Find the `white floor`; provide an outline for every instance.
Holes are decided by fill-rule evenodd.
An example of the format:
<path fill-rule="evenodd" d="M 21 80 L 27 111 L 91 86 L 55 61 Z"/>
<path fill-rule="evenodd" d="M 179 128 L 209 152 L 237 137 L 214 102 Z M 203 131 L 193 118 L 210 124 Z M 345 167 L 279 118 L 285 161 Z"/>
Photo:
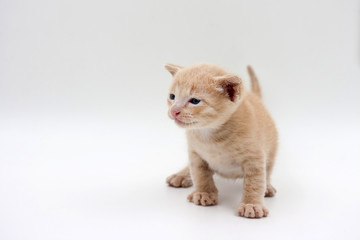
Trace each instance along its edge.
<path fill-rule="evenodd" d="M 360 239 L 359 224 L 360 209 L 359 204 L 360 191 L 359 160 L 359 123 L 308 124 L 304 121 L 302 127 L 278 122 L 281 137 L 280 151 L 272 182 L 279 192 L 276 196 L 265 200 L 270 213 L 269 217 L 255 220 L 237 217 L 235 213 L 241 198 L 242 181 L 235 182 L 216 177 L 216 181 L 220 194 L 219 205 L 212 207 L 199 207 L 186 201 L 186 196 L 193 189 L 176 189 L 165 186 L 165 178 L 182 167 L 186 161 L 186 147 L 183 133 L 169 121 L 157 126 L 154 122 L 129 121 L 113 118 L 99 119 L 68 117 L 56 118 L 23 118 L 3 119 L 0 128 L 0 145 L 0 239 L 68 239 L 248 239 L 259 239 L 263 237 L 270 239 Z"/>

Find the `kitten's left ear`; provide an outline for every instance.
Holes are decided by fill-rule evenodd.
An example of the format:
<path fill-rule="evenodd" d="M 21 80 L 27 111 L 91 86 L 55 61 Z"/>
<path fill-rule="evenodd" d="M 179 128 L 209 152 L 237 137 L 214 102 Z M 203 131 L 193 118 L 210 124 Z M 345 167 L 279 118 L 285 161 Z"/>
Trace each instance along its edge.
<path fill-rule="evenodd" d="M 216 82 L 216 88 L 222 92 L 222 93 L 227 95 L 232 102 L 234 102 L 239 99 L 239 98 L 243 91 L 243 83 L 241 78 L 237 76 L 232 74 L 230 74 L 223 76 L 213 77 Z"/>
<path fill-rule="evenodd" d="M 168 63 L 167 65 L 166 63 L 164 67 L 174 76 L 177 72 L 183 68 L 182 66 L 177 65 Z"/>

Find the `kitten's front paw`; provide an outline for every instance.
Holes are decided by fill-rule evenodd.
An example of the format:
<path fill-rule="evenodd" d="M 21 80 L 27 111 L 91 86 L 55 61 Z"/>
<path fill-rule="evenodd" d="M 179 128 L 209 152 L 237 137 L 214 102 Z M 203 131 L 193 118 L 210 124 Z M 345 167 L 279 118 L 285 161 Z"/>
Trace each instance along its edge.
<path fill-rule="evenodd" d="M 178 174 L 174 174 L 170 176 L 166 179 L 166 181 L 169 186 L 178 188 L 181 187 L 186 188 L 192 186 L 192 181 L 190 177 L 191 176 L 185 176 Z"/>
<path fill-rule="evenodd" d="M 268 210 L 261 204 L 249 204 L 241 203 L 238 209 L 238 215 L 243 217 L 252 218 L 257 218 L 266 217 L 268 214 Z"/>
<path fill-rule="evenodd" d="M 195 191 L 189 195 L 188 196 L 188 200 L 198 205 L 207 206 L 216 205 L 218 202 L 218 197 L 217 193 L 198 192 Z"/>

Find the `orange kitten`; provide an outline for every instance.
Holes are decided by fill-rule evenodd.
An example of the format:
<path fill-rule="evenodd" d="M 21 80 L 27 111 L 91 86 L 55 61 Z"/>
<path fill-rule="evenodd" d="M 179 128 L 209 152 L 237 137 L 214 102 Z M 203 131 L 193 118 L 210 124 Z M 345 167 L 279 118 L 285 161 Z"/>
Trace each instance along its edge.
<path fill-rule="evenodd" d="M 273 166 L 277 148 L 277 132 L 273 121 L 263 104 L 261 100 L 261 91 L 256 77 L 252 69 L 248 66 L 248 71 L 251 77 L 252 91 L 246 91 L 243 82 L 238 76 L 228 73 L 223 69 L 214 65 L 202 64 L 186 67 L 170 64 L 164 66 L 174 77 L 168 100 L 169 109 L 168 115 L 179 126 L 186 129 L 189 155 L 189 166 L 168 178 L 167 183 L 174 187 L 190 187 L 194 182 L 195 190 L 188 196 L 188 200 L 198 205 L 208 206 L 218 204 L 218 191 L 214 183 L 213 174 L 216 173 L 227 178 L 244 178 L 244 188 L 241 202 L 238 208 L 238 215 L 245 217 L 254 218 L 267 217 L 268 211 L 264 205 L 264 197 L 272 197 L 277 192 L 270 182 L 270 177 Z"/>

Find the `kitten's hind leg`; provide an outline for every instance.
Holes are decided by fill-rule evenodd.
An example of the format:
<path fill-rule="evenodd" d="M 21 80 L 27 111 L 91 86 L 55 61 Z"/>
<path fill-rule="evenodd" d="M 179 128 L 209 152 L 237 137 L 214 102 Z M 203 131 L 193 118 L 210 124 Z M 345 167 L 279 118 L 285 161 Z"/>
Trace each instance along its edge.
<path fill-rule="evenodd" d="M 188 166 L 186 166 L 186 167 L 177 173 L 170 176 L 166 179 L 166 183 L 167 182 L 169 186 L 178 188 L 182 187 L 185 188 L 189 187 L 193 185 L 192 180 L 190 175 L 190 171 Z"/>
<path fill-rule="evenodd" d="M 274 164 L 275 157 L 276 151 L 276 146 L 273 151 L 270 154 L 267 162 L 266 171 L 266 188 L 265 197 L 271 197 L 275 196 L 276 192 L 277 192 L 275 188 L 271 185 L 271 175 Z"/>
<path fill-rule="evenodd" d="M 275 188 L 269 183 L 267 183 L 267 189 L 266 187 L 265 197 L 273 197 L 276 193 L 277 192 Z"/>

